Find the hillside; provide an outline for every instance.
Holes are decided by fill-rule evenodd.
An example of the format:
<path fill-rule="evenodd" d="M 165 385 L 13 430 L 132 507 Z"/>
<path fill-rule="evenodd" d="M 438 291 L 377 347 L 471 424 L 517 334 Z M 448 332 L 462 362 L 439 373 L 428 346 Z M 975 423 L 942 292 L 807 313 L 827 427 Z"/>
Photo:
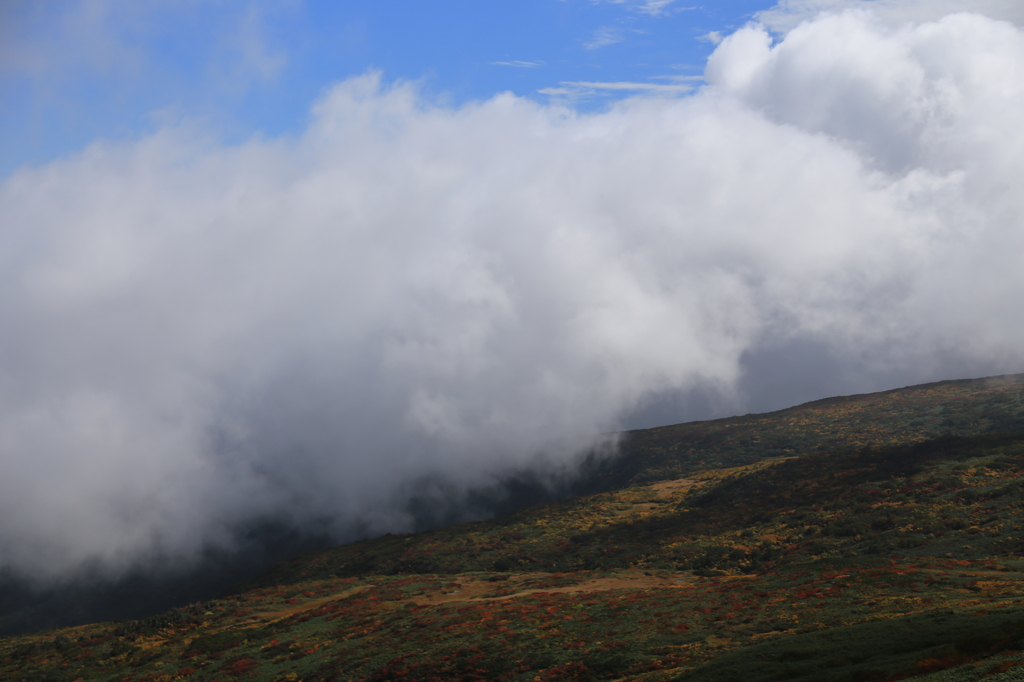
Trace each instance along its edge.
<path fill-rule="evenodd" d="M 773 457 L 797 455 L 868 445 L 880 446 L 918 442 L 944 436 L 962 436 L 993 432 L 1024 432 L 1024 374 L 980 379 L 945 381 L 868 394 L 828 398 L 770 413 L 681 424 L 624 433 L 618 458 L 590 462 L 585 479 L 577 484 L 579 491 L 590 492 L 626 487 L 630 484 L 672 479 L 706 467 L 717 468 L 747 464 Z"/>
<path fill-rule="evenodd" d="M 234 594 L 137 621 L 103 623 L 0 640 L 0 678 L 16 680 L 328 680 L 896 680 L 1010 680 L 1024 668 L 1024 610 L 1017 599 L 1024 584 L 1024 376 L 944 383 L 822 401 L 782 411 L 629 433 L 615 459 L 591 462 L 580 488 L 602 491 L 533 507 L 491 520 L 366 541 L 299 557 L 238 588 Z"/>

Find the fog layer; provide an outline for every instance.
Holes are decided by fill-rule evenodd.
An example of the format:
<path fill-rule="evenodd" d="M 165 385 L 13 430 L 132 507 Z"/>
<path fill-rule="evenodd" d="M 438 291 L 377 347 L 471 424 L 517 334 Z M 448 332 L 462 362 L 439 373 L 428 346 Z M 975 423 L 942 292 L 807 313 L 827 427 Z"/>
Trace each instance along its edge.
<path fill-rule="evenodd" d="M 325 526 L 339 539 L 410 528 L 406 498 L 426 476 L 445 480 L 458 491 L 522 466 L 565 466 L 657 396 L 701 393 L 738 409 L 750 408 L 744 376 L 807 382 L 797 348 L 859 389 L 858 376 L 942 378 L 955 368 L 1020 371 L 1024 341 L 1024 125 L 1024 34 L 1011 24 L 960 13 L 930 23 L 887 25 L 865 12 L 848 11 L 801 24 L 776 42 L 756 24 L 725 38 L 707 64 L 707 87 L 686 98 L 639 98 L 587 115 L 509 95 L 453 108 L 427 101 L 409 83 L 389 83 L 372 73 L 327 88 L 301 135 L 226 146 L 186 124 L 127 143 L 97 143 L 73 157 L 16 173 L 0 187 L 0 564 L 45 579 L 89 567 L 112 572 L 160 557 L 194 558 L 207 545 L 230 547 L 238 527 L 265 518 Z"/>

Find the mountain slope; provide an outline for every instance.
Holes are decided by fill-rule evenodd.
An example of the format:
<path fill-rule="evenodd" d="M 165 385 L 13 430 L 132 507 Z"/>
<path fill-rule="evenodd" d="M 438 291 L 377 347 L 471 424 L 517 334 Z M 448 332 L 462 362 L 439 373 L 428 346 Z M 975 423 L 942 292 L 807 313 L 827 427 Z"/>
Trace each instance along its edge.
<path fill-rule="evenodd" d="M 918 442 L 944 436 L 960 436 L 1001 432 L 1024 432 L 1024 374 L 979 379 L 944 381 L 869 394 L 829 398 L 769 413 L 673 425 L 623 433 L 619 456 L 609 459 L 592 458 L 577 488 L 578 492 L 595 492 L 625 487 L 632 484 L 677 478 L 705 467 L 719 468 L 747 464 L 773 457 L 806 454 L 869 444 L 877 446 Z"/>
<path fill-rule="evenodd" d="M 630 486 L 533 507 L 494 520 L 372 540 L 296 558 L 225 597 L 138 621 L 102 624 L 0 640 L 0 679 L 51 680 L 390 680 L 763 680 L 1010 679 L 1024 661 L 1024 610 L 1018 604 L 1024 581 L 1024 435 L 1005 430 L 1019 423 L 1022 381 L 1017 376 L 996 381 L 953 382 L 811 404 L 783 412 L 645 431 L 649 469 L 620 458 L 602 463 L 595 481 L 629 480 Z M 773 442 L 769 455 L 742 446 Z M 717 442 L 718 453 L 697 449 L 699 443 Z M 947 429 L 973 435 L 927 436 Z"/>

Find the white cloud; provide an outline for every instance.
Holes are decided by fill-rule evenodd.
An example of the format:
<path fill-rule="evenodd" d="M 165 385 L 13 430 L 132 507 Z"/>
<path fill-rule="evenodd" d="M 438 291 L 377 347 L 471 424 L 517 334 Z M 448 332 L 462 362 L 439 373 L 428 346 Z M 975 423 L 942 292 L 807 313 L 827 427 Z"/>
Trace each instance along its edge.
<path fill-rule="evenodd" d="M 156 553 L 195 556 L 205 544 L 229 544 L 234 524 L 259 518 L 330 519 L 340 538 L 358 521 L 377 532 L 408 528 L 403 496 L 421 475 L 443 476 L 462 489 L 544 454 L 564 464 L 654 393 L 703 386 L 734 392 L 751 356 L 791 340 L 819 343 L 851 374 L 889 382 L 895 369 L 921 380 L 943 378 L 952 359 L 992 370 L 1021 369 L 1024 319 L 1015 314 L 1024 291 L 1024 128 L 1024 34 L 1008 24 L 964 14 L 895 30 L 858 11 L 806 23 L 775 44 L 759 27 L 746 28 L 723 40 L 707 65 L 708 86 L 689 97 L 634 97 L 587 116 L 508 95 L 456 108 L 433 107 L 407 85 L 384 87 L 370 74 L 327 90 L 301 135 L 230 146 L 172 127 L 134 142 L 98 143 L 65 160 L 16 172 L 0 184 L 0 533 L 0 563 L 40 576 L 61 574 L 93 561 L 112 570 Z M 586 87 L 648 88 L 647 84 L 586 83 Z"/>
<path fill-rule="evenodd" d="M 1024 21 L 1024 5 L 1016 0 L 781 0 L 775 7 L 755 14 L 755 18 L 771 30 L 777 32 L 787 32 L 801 23 L 812 19 L 822 13 L 836 13 L 852 9 L 871 11 L 882 20 L 892 25 L 898 25 L 935 21 L 955 12 L 972 12 L 1022 25 Z"/>

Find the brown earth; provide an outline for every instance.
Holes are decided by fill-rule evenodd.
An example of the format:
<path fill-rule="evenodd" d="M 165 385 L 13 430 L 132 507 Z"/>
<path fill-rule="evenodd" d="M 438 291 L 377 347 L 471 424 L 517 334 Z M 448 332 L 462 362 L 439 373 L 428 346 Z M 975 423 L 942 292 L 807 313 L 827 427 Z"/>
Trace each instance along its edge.
<path fill-rule="evenodd" d="M 605 591 L 619 589 L 654 589 L 677 588 L 693 584 L 693 577 L 687 574 L 675 574 L 667 576 L 641 575 L 633 577 L 597 578 L 569 586 L 528 588 L 504 595 L 484 596 L 493 593 L 499 586 L 492 582 L 484 580 L 471 580 L 461 581 L 458 587 L 451 590 L 413 598 L 409 600 L 419 605 L 430 605 L 453 602 L 506 600 L 537 593 L 577 593 Z M 551 574 L 537 573 L 527 573 L 508 578 L 510 582 L 520 582 L 535 578 L 541 578 Z"/>
<path fill-rule="evenodd" d="M 493 582 L 486 580 L 457 580 L 457 586 L 428 594 L 415 596 L 405 601 L 421 605 L 434 605 L 457 602 L 506 600 L 537 593 L 576 593 L 605 591 L 619 589 L 660 589 L 686 587 L 694 584 L 694 577 L 688 574 L 654 575 L 639 574 L 634 577 L 595 578 L 573 585 L 557 587 L 528 587 L 506 594 L 487 596 L 504 587 L 550 577 L 549 573 L 523 573 L 510 575 L 507 581 Z M 280 609 L 255 613 L 250 618 L 250 622 L 270 622 L 283 619 L 301 612 L 317 608 L 329 602 L 347 598 L 372 587 L 368 585 L 361 585 L 330 595 Z"/>
<path fill-rule="evenodd" d="M 335 601 L 347 598 L 370 587 L 370 586 L 363 585 L 350 588 L 335 594 L 305 602 L 301 604 L 290 605 L 282 609 L 271 611 L 267 611 L 256 613 L 251 616 L 249 620 L 257 620 L 263 622 L 270 622 L 282 619 L 298 613 L 316 608 L 331 601 Z"/>

